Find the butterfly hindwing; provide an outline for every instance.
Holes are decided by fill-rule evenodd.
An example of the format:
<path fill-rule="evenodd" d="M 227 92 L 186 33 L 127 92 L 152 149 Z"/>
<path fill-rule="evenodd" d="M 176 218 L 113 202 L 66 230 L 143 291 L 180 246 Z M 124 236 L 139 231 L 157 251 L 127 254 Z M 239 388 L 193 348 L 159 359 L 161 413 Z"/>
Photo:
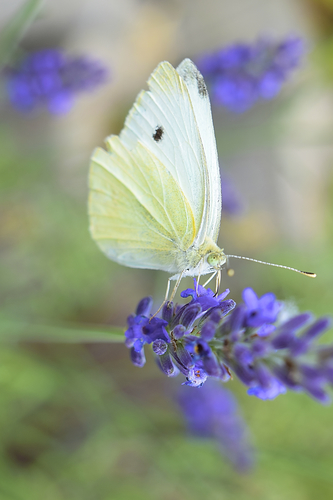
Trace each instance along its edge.
<path fill-rule="evenodd" d="M 90 193 L 89 204 L 90 228 L 92 235 L 104 253 L 111 259 L 128 266 L 163 270 L 173 272 L 177 271 L 177 260 L 182 252 L 191 245 L 195 236 L 195 225 L 191 207 L 172 176 L 156 157 L 139 142 L 132 151 L 128 151 L 117 136 L 112 136 L 108 142 L 109 152 L 98 147 L 92 157 L 89 181 Z"/>

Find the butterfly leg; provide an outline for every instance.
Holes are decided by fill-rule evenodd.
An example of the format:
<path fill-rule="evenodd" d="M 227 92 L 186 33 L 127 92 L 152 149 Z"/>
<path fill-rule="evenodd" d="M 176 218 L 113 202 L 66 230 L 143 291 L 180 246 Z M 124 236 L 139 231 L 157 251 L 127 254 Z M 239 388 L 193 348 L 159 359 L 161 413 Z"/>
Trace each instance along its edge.
<path fill-rule="evenodd" d="M 218 271 L 214 271 L 210 278 L 204 283 L 203 287 L 206 287 L 211 280 L 216 276 L 217 272 Z"/>
<path fill-rule="evenodd" d="M 218 270 L 217 272 L 216 285 L 215 296 L 217 296 L 221 285 L 221 280 L 222 282 L 221 278 L 222 278 L 221 270 Z"/>
<path fill-rule="evenodd" d="M 150 319 L 150 320 L 154 318 L 161 310 L 163 307 L 168 301 L 168 294 L 169 294 L 171 278 L 168 279 L 168 280 L 166 292 L 164 300 L 161 305 L 158 309 Z M 184 271 L 182 271 L 179 276 L 171 294 L 169 302 L 173 302 L 172 301 L 176 293 L 182 278 Z"/>
<path fill-rule="evenodd" d="M 200 262 L 199 273 L 197 279 L 196 286 L 196 290 L 195 290 L 197 295 L 198 295 L 198 291 L 199 281 L 200 280 L 202 267 L 203 260 L 202 258 Z"/>
<path fill-rule="evenodd" d="M 170 303 L 173 300 L 179 286 L 184 273 L 184 271 L 182 271 L 179 276 L 173 290 L 171 295 L 170 298 Z M 169 284 L 170 280 L 170 278 L 168 281 Z M 166 300 L 165 301 L 166 303 Z"/>

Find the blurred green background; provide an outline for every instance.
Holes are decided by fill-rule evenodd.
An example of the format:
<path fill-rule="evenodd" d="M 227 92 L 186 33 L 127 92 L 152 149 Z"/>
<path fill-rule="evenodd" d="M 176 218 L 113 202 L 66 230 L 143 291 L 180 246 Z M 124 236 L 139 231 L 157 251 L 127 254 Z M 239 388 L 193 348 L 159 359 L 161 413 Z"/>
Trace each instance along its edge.
<path fill-rule="evenodd" d="M 195 58 L 204 52 L 237 41 L 251 41 L 265 34 L 280 39 L 291 34 L 303 36 L 309 50 L 300 68 L 275 101 L 258 104 L 253 110 L 238 116 L 214 107 L 213 112 L 221 167 L 235 183 L 247 208 L 241 218 L 223 217 L 219 244 L 230 252 L 317 272 L 317 280 L 250 263 L 234 262 L 235 277 L 223 276 L 223 286 L 231 289 L 230 297 L 239 302 L 242 289 L 249 285 L 259 294 L 270 291 L 302 310 L 310 310 L 319 315 L 332 313 L 333 264 L 333 2 L 329 0 L 150 0 L 60 0 L 43 2 L 16 49 L 9 54 L 58 46 L 72 54 L 87 54 L 102 60 L 112 73 L 108 83 L 94 93 L 81 95 L 71 113 L 57 118 L 46 113 L 23 117 L 8 105 L 3 87 L 0 96 L 0 192 L 0 335 L 3 339 L 0 349 L 0 499 L 94 500 L 125 499 L 224 499 L 333 499 L 333 454 L 332 407 L 323 407 L 303 394 L 288 394 L 273 401 L 262 401 L 247 396 L 245 387 L 233 380 L 227 386 L 236 393 L 257 449 L 257 463 L 252 472 L 240 476 L 218 452 L 213 444 L 189 438 L 174 397 L 181 379 L 168 379 L 157 370 L 151 355 L 144 370 L 133 367 L 123 344 L 97 343 L 82 344 L 18 341 L 20 330 L 39 331 L 47 339 L 55 326 L 66 335 L 66 328 L 95 328 L 96 324 L 125 328 L 126 318 L 144 295 L 152 295 L 157 305 L 163 299 L 167 274 L 126 268 L 107 260 L 89 236 L 87 214 L 87 177 L 90 153 L 109 133 L 118 133 L 136 96 L 159 61 L 167 59 L 176 66 L 184 57 Z M 1 3 L 0 22 L 3 29 L 25 3 L 6 0 Z M 329 333 L 324 340 L 333 340 Z"/>

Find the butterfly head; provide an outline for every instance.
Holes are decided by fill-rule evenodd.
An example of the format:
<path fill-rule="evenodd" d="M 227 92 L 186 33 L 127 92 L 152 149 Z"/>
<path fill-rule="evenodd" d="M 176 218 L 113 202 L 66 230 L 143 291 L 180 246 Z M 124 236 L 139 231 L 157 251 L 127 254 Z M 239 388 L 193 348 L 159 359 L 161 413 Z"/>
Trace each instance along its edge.
<path fill-rule="evenodd" d="M 221 250 L 209 253 L 207 257 L 207 262 L 213 269 L 217 270 L 221 270 L 227 259 L 226 254 L 225 256 L 224 252 L 222 248 Z"/>

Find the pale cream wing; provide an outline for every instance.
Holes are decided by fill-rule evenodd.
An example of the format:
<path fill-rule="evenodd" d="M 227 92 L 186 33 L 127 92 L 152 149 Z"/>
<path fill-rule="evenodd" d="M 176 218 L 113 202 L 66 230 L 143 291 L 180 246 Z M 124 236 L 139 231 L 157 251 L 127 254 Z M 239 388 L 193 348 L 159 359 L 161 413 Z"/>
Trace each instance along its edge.
<path fill-rule="evenodd" d="M 172 273 L 182 271 L 182 260 L 184 252 L 194 241 L 196 230 L 193 213 L 187 199 L 172 175 L 152 152 L 139 142 L 129 151 L 117 136 L 108 137 L 108 152 L 100 148 L 96 149 L 92 157 L 89 180 L 90 193 L 89 201 L 90 230 L 93 237 L 106 255 L 121 264 L 132 267 L 164 270 Z"/>
<path fill-rule="evenodd" d="M 205 155 L 207 167 L 203 172 L 208 175 L 206 197 L 207 209 L 207 221 L 203 222 L 207 225 L 200 230 L 205 231 L 207 236 L 216 242 L 219 234 L 220 226 L 222 202 L 220 173 L 214 129 L 210 102 L 208 92 L 203 77 L 193 62 L 189 59 L 185 59 L 177 68 L 177 71 L 184 81 L 187 87 L 190 97 L 201 139 Z"/>
<path fill-rule="evenodd" d="M 205 239 L 197 235 L 206 224 L 207 214 L 207 188 L 206 183 L 208 178 L 205 155 L 201 140 L 199 128 L 196 119 L 187 86 L 183 79 L 171 64 L 167 62 L 161 62 L 148 80 L 149 91 L 141 91 L 126 120 L 125 126 L 120 135 L 121 141 L 128 150 L 135 148 L 139 140 L 161 163 L 167 169 L 179 186 L 190 206 L 194 217 L 196 232 L 196 245 L 200 246 Z"/>

